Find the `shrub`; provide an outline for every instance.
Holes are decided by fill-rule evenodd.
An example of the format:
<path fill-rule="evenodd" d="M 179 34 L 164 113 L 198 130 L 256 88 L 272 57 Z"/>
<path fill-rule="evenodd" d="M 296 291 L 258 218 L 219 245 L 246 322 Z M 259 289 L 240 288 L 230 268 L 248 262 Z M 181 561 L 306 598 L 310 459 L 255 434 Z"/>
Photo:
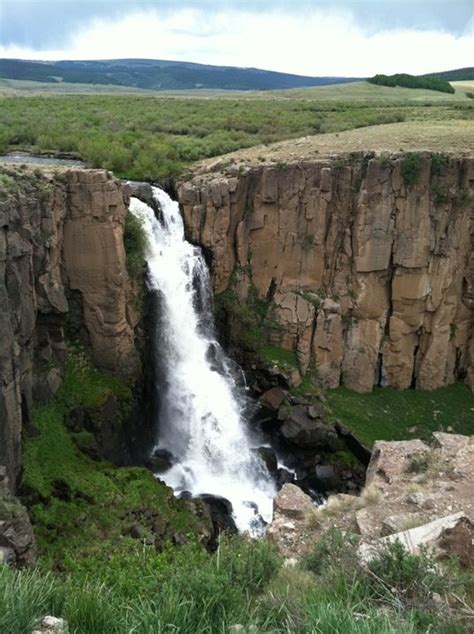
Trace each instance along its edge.
<path fill-rule="evenodd" d="M 354 566 L 357 560 L 356 556 L 355 547 L 359 540 L 358 536 L 350 533 L 343 533 L 339 528 L 331 527 L 320 538 L 314 546 L 312 552 L 305 557 L 303 561 L 303 568 L 317 575 L 323 575 L 334 569 L 335 567 L 341 570 L 346 570 Z"/>
<path fill-rule="evenodd" d="M 433 174 L 439 174 L 442 170 L 444 168 L 449 164 L 449 157 L 445 155 L 439 153 L 435 153 L 431 155 L 431 170 Z"/>
<path fill-rule="evenodd" d="M 434 203 L 437 207 L 447 203 L 449 199 L 449 191 L 447 187 L 443 187 L 439 185 L 434 185 L 432 188 L 432 198 Z"/>
<path fill-rule="evenodd" d="M 138 278 L 143 270 L 145 259 L 145 251 L 147 243 L 147 239 L 142 225 L 139 219 L 134 216 L 129 210 L 125 217 L 124 240 L 124 244 L 126 255 L 126 263 L 129 274 L 134 278 Z"/>
<path fill-rule="evenodd" d="M 457 204 L 462 207 L 472 204 L 474 197 L 468 189 L 463 189 L 458 193 L 457 198 Z"/>
<path fill-rule="evenodd" d="M 416 184 L 418 181 L 421 170 L 421 158 L 419 154 L 411 153 L 407 153 L 402 160 L 401 169 L 402 177 L 406 187 L 410 187 Z"/>
<path fill-rule="evenodd" d="M 445 585 L 435 565 L 434 561 L 425 549 L 416 555 L 409 553 L 400 541 L 391 543 L 374 559 L 369 564 L 368 569 L 371 574 L 371 582 L 374 588 L 389 600 L 395 599 L 407 607 L 427 607 L 432 597 L 432 593 L 443 591 Z"/>
<path fill-rule="evenodd" d="M 251 592 L 255 592 L 267 584 L 279 568 L 281 563 L 280 558 L 273 546 L 268 542 L 241 538 L 223 537 L 221 541 L 218 552 L 215 556 L 216 564 L 218 570 L 225 573 L 231 583 L 238 587 L 245 588 Z"/>

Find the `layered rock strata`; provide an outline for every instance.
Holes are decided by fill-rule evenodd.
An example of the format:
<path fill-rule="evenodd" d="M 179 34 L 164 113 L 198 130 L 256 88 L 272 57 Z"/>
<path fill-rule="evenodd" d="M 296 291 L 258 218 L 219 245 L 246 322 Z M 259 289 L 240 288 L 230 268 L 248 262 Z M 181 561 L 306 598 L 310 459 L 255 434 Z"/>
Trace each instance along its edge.
<path fill-rule="evenodd" d="M 100 368 L 127 377 L 134 376 L 138 367 L 133 330 L 136 319 L 130 306 L 131 290 L 126 268 L 123 236 L 126 202 L 121 184 L 103 170 L 68 169 L 57 172 L 3 169 L 0 175 L 0 464 L 5 465 L 11 490 L 15 489 L 21 466 L 21 433 L 30 426 L 33 399 L 46 400 L 54 394 L 61 382 L 61 368 L 66 352 L 66 329 L 70 327 L 73 336 L 84 335 L 95 363 Z"/>
<path fill-rule="evenodd" d="M 342 383 L 358 391 L 370 391 L 374 385 L 434 389 L 464 378 L 474 389 L 474 160 L 421 153 L 383 156 L 372 153 L 316 160 L 302 163 L 239 167 L 234 164 L 218 172 L 199 173 L 179 186 L 179 197 L 183 208 L 189 239 L 202 245 L 211 256 L 214 287 L 217 294 L 231 288 L 243 302 L 252 291 L 272 302 L 281 331 L 273 343 L 295 351 L 302 374 L 313 364 L 324 387 L 335 387 Z"/>

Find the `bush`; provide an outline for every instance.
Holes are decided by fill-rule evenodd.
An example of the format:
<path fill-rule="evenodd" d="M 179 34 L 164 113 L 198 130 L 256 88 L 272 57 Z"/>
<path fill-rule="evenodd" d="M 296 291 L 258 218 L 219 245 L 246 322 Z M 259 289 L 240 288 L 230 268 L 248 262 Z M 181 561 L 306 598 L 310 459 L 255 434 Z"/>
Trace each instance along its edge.
<path fill-rule="evenodd" d="M 332 527 L 325 532 L 316 543 L 313 548 L 312 552 L 305 557 L 302 564 L 305 569 L 317 575 L 323 575 L 336 568 L 343 570 L 347 570 L 354 567 L 357 563 L 356 548 L 355 548 L 359 541 L 359 537 L 351 533 L 342 533 L 339 528 Z"/>
<path fill-rule="evenodd" d="M 129 274 L 136 279 L 142 274 L 145 261 L 145 252 L 147 243 L 147 239 L 142 225 L 139 219 L 134 216 L 129 210 L 125 217 L 124 240 L 124 244 L 126 255 L 126 263 Z"/>
<path fill-rule="evenodd" d="M 419 554 L 410 554 L 400 541 L 396 541 L 387 545 L 385 549 L 373 560 L 369 563 L 370 583 L 379 601 L 401 608 L 405 611 L 414 610 L 422 620 L 426 620 L 429 615 L 433 616 L 438 613 L 440 617 L 446 617 L 449 612 L 449 603 L 435 599 L 436 595 L 441 596 L 454 591 L 462 594 L 467 578 L 463 576 L 456 562 L 452 561 L 443 575 L 433 555 L 428 549 L 420 549 Z"/>
<path fill-rule="evenodd" d="M 401 169 L 402 173 L 402 177 L 406 187 L 410 187 L 416 184 L 418 181 L 421 170 L 421 158 L 418 154 L 412 153 L 407 153 L 402 160 L 402 164 Z"/>

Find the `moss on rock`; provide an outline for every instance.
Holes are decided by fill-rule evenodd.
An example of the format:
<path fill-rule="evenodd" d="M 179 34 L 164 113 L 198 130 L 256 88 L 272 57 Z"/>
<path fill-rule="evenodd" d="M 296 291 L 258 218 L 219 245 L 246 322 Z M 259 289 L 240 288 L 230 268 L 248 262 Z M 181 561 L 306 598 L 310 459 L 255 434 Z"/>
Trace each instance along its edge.
<path fill-rule="evenodd" d="M 66 568 L 70 561 L 96 555 L 104 550 L 104 543 L 109 554 L 127 552 L 138 536 L 151 547 L 161 549 L 166 541 L 198 541 L 198 536 L 209 532 L 204 515 L 198 505 L 178 500 L 174 496 L 172 490 L 156 480 L 150 471 L 139 467 L 121 468 L 87 454 L 95 439 L 88 431 L 70 432 L 65 423 L 68 413 L 79 405 L 93 410 L 99 408 L 112 396 L 126 409 L 131 397 L 130 388 L 121 380 L 100 372 L 91 366 L 83 353 L 73 352 L 69 358 L 63 383 L 54 400 L 34 410 L 33 415 L 37 436 L 24 438 L 23 455 L 24 468 L 22 488 L 23 496 L 29 508 L 41 555 L 52 563 Z"/>

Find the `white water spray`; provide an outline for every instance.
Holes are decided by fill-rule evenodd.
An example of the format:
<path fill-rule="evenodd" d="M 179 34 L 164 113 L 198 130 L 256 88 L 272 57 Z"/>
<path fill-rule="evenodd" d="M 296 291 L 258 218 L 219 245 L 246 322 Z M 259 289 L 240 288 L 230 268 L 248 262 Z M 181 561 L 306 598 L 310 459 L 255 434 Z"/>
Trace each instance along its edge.
<path fill-rule="evenodd" d="M 263 531 L 262 519 L 267 523 L 271 522 L 275 487 L 264 464 L 252 448 L 243 418 L 244 400 L 238 392 L 231 370 L 231 363 L 224 354 L 214 336 L 211 287 L 208 270 L 200 249 L 185 241 L 183 223 L 177 202 L 172 201 L 166 193 L 153 187 L 153 194 L 162 211 L 161 223 L 156 218 L 154 212 L 149 206 L 135 198 L 131 198 L 130 211 L 141 221 L 148 240 L 146 256 L 149 271 L 148 282 L 151 289 L 159 292 L 161 302 L 160 335 L 161 344 L 158 352 L 163 362 L 166 377 L 161 404 L 158 448 L 170 451 L 176 459 L 176 463 L 159 477 L 174 489 L 176 495 L 188 490 L 193 496 L 208 494 L 224 497 L 232 503 L 234 521 L 238 529 L 256 535 Z"/>

